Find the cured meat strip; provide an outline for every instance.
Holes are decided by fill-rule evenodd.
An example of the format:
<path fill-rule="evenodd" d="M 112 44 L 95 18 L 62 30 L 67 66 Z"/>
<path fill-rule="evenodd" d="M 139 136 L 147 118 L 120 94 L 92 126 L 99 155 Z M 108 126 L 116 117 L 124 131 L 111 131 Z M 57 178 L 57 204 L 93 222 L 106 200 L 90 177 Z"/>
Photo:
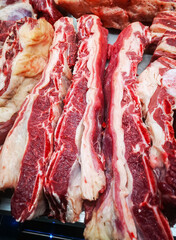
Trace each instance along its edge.
<path fill-rule="evenodd" d="M 70 13 L 75 17 L 79 17 L 84 14 L 91 13 L 96 15 L 100 17 L 105 27 L 112 28 L 122 29 L 132 22 L 136 21 L 140 21 L 146 23 L 151 23 L 153 19 L 157 14 L 158 12 L 163 11 L 167 11 L 176 9 L 176 0 L 135 0 L 131 1 L 127 0 L 95 0 L 97 1 L 89 0 L 55 0 L 56 3 Z"/>
<path fill-rule="evenodd" d="M 13 25 L 11 32 L 7 38 L 5 43 L 3 47 L 2 57 L 0 60 L 0 145 L 4 143 L 5 138 L 13 124 L 16 117 L 17 113 L 20 108 L 26 97 L 39 80 L 48 60 L 49 48 L 52 42 L 53 34 L 53 28 L 46 20 L 42 19 L 37 20 L 30 18 L 24 18 Z"/>
<path fill-rule="evenodd" d="M 112 49 L 110 61 L 105 77 L 106 122 L 107 126 L 105 132 L 103 142 L 103 152 L 106 163 L 106 174 L 107 186 L 106 190 L 97 201 L 93 211 L 89 207 L 86 213 L 87 226 L 84 233 L 85 239 L 149 239 L 172 239 L 172 235 L 168 223 L 159 210 L 159 205 L 156 186 L 154 176 L 149 165 L 149 157 L 150 139 L 146 128 L 142 121 L 141 106 L 135 91 L 136 87 L 136 81 L 137 65 L 142 59 L 143 52 L 145 47 L 149 42 L 150 36 L 148 28 L 137 22 L 130 25 L 122 31 Z M 90 209 L 93 212 L 91 217 Z"/>
<path fill-rule="evenodd" d="M 152 146 L 150 150 L 150 163 L 156 175 L 158 182 L 158 186 L 162 194 L 163 200 L 171 203 L 176 204 L 176 190 L 175 179 L 176 171 L 175 173 L 176 159 L 176 143 L 174 135 L 173 122 L 173 112 L 176 108 L 176 97 L 175 93 L 176 79 L 176 61 L 168 58 L 162 57 L 150 64 L 146 70 L 140 75 L 139 80 L 138 93 L 142 102 L 143 106 L 143 110 L 146 117 L 146 123 L 150 131 L 151 136 L 152 140 Z"/>
<path fill-rule="evenodd" d="M 72 76 L 70 68 L 74 65 L 76 53 L 76 36 L 73 25 L 73 20 L 69 18 L 62 18 L 56 22 L 54 38 L 50 51 L 50 55 L 48 64 L 44 71 L 41 79 L 23 104 L 13 127 L 9 133 L 3 146 L 0 157 L 0 184 L 1 188 L 15 187 L 15 191 L 11 203 L 12 215 L 19 221 L 23 221 L 34 217 L 43 214 L 46 208 L 45 200 L 43 194 L 43 182 L 49 158 L 50 158 L 53 150 L 53 135 L 54 129 L 62 110 L 62 101 L 67 91 Z"/>
<path fill-rule="evenodd" d="M 62 221 L 74 222 L 78 220 L 82 207 L 82 198 L 92 200 L 97 198 L 100 192 L 104 190 L 105 184 L 104 166 L 100 159 L 101 149 L 100 143 L 101 139 L 101 127 L 103 120 L 103 95 L 101 83 L 106 60 L 107 48 L 107 30 L 102 27 L 99 17 L 90 15 L 81 17 L 78 21 L 78 38 L 79 42 L 78 57 L 74 70 L 72 84 L 66 97 L 64 109 L 55 131 L 55 150 L 50 162 L 45 184 L 46 194 L 49 200 L 53 215 Z"/>

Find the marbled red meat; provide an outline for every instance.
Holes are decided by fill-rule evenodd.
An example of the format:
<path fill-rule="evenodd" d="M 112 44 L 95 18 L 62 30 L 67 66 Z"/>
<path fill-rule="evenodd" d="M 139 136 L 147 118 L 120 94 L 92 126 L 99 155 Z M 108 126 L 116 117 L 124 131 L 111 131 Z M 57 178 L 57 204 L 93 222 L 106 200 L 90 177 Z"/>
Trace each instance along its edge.
<path fill-rule="evenodd" d="M 38 17 L 43 17 L 52 24 L 54 24 L 62 15 L 57 8 L 55 3 L 54 0 L 39 0 L 41 1 L 35 0 L 29 0 L 29 1 Z"/>
<path fill-rule="evenodd" d="M 105 184 L 104 165 L 100 158 L 101 152 L 101 133 L 103 118 L 103 103 L 102 80 L 106 60 L 107 50 L 107 30 L 101 26 L 100 19 L 96 16 L 91 15 L 81 17 L 78 21 L 78 58 L 75 67 L 71 87 L 65 99 L 65 104 L 63 112 L 55 131 L 55 150 L 51 159 L 45 183 L 46 193 L 49 200 L 52 211 L 52 215 L 63 221 L 75 222 L 79 219 L 79 215 L 82 209 L 82 198 L 92 200 L 97 199 L 100 192 L 104 190 Z"/>
<path fill-rule="evenodd" d="M 73 25 L 73 20 L 70 18 L 62 18 L 55 23 L 55 30 L 54 39 L 50 51 L 50 56 L 48 64 L 44 71 L 41 79 L 26 99 L 19 112 L 13 127 L 9 133 L 3 146 L 0 157 L 1 172 L 0 176 L 2 188 L 14 187 L 15 191 L 11 203 L 12 214 L 17 220 L 22 221 L 41 215 L 46 211 L 46 201 L 43 194 L 43 183 L 46 169 L 53 150 L 53 137 L 54 129 L 62 111 L 63 99 L 67 91 L 72 76 L 71 69 L 75 61 L 77 48 L 76 45 L 76 34 Z"/>
<path fill-rule="evenodd" d="M 53 36 L 53 28 L 45 19 L 39 19 L 25 18 L 18 21 L 11 27 L 11 30 L 4 44 L 2 53 L 2 57 L 0 59 L 0 125 L 0 145 L 4 143 L 5 138 L 13 124 L 15 117 L 26 97 L 39 80 L 42 72 L 48 61 L 49 48 L 51 44 Z"/>
<path fill-rule="evenodd" d="M 142 56 L 146 45 L 150 42 L 150 34 L 148 28 L 139 23 L 133 23 L 121 32 L 116 42 L 111 49 L 110 62 L 105 75 L 105 85 L 104 89 L 105 93 L 106 111 L 106 128 L 103 141 L 103 157 L 106 162 L 106 171 L 107 187 L 94 206 L 90 207 L 90 203 L 87 209 L 86 216 L 86 228 L 84 233 L 85 239 L 152 239 L 173 239 L 168 222 L 162 214 L 159 208 L 159 198 L 154 176 L 151 168 L 149 162 L 150 136 L 142 120 L 140 101 L 136 93 L 136 85 L 137 81 L 136 76 L 138 63 L 142 60 Z"/>
<path fill-rule="evenodd" d="M 152 146 L 150 150 L 150 163 L 154 171 L 157 178 L 158 186 L 161 192 L 161 196 L 163 200 L 167 203 L 176 204 L 176 189 L 175 180 L 176 172 L 175 174 L 176 156 L 176 143 L 174 134 L 173 123 L 173 112 L 176 108 L 176 97 L 175 93 L 176 79 L 176 61 L 165 57 L 162 57 L 150 64 L 144 72 L 140 75 L 139 79 L 138 92 L 141 101 L 143 105 L 143 111 L 145 118 L 146 123 L 149 129 L 152 140 Z M 145 87 L 145 91 L 143 90 Z"/>

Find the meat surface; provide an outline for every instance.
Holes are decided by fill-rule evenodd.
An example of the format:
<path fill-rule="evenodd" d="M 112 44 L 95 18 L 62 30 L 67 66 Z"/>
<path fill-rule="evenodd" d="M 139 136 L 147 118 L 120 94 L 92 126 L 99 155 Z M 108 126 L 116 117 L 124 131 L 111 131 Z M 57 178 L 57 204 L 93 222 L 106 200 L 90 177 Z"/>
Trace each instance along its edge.
<path fill-rule="evenodd" d="M 85 239 L 101 240 L 108 239 L 141 239 L 146 240 L 151 239 L 173 239 L 168 223 L 162 214 L 159 209 L 159 201 L 154 176 L 149 165 L 149 159 L 150 139 L 146 128 L 142 120 L 140 101 L 136 94 L 136 85 L 137 81 L 136 76 L 138 63 L 142 60 L 143 51 L 150 40 L 150 36 L 148 28 L 137 22 L 130 25 L 122 31 L 111 50 L 110 62 L 105 75 L 105 87 L 106 125 L 103 141 L 103 156 L 106 162 L 106 173 L 107 187 L 105 191 L 98 200 L 95 205 L 91 207 L 91 203 L 85 203 L 86 209 L 86 228 L 84 233 Z"/>
<path fill-rule="evenodd" d="M 122 0 L 93 0 L 55 0 L 56 3 L 70 13 L 75 17 L 79 17 L 84 14 L 92 13 L 100 17 L 105 27 L 111 28 L 122 29 L 132 22 L 136 21 L 140 21 L 146 23 L 151 23 L 153 19 L 157 14 L 157 12 L 170 10 L 173 11 L 176 9 L 176 0 L 148 0 L 150 1 L 144 0 L 132 0 L 134 1 Z"/>
<path fill-rule="evenodd" d="M 173 112 L 176 108 L 175 82 L 176 76 L 176 61 L 165 57 L 162 57 L 150 64 L 146 70 L 140 75 L 139 80 L 138 92 L 141 101 L 143 105 L 143 110 L 145 117 L 147 126 L 148 126 L 152 139 L 152 146 L 150 150 L 150 163 L 154 171 L 157 178 L 159 188 L 161 192 L 163 200 L 172 204 L 176 204 L 175 168 L 176 160 L 176 143 L 174 134 L 173 123 Z"/>
<path fill-rule="evenodd" d="M 15 24 L 15 21 L 19 20 L 25 17 L 30 17 L 35 18 L 35 15 L 32 6 L 27 2 L 15 1 L 15 4 L 12 3 L 14 2 L 4 1 L 1 0 L 0 5 L 0 56 L 2 52 L 2 47 L 6 39 L 10 32 L 11 26 Z"/>
<path fill-rule="evenodd" d="M 154 19 L 152 24 L 150 28 L 152 36 L 152 47 L 149 47 L 155 50 L 152 57 L 152 61 L 153 61 L 160 57 L 164 56 L 176 59 L 176 36 L 175 38 L 176 32 L 176 12 L 170 11 L 166 11 L 158 14 Z"/>
<path fill-rule="evenodd" d="M 46 178 L 45 187 L 46 194 L 52 210 L 52 215 L 64 222 L 66 221 L 73 222 L 78 221 L 82 208 L 82 198 L 92 200 L 97 199 L 99 192 L 103 191 L 105 187 L 105 182 L 104 167 L 100 157 L 101 153 L 101 134 L 103 119 L 103 102 L 102 79 L 105 66 L 107 51 L 107 37 L 108 33 L 106 29 L 101 26 L 100 20 L 97 16 L 90 15 L 81 17 L 78 21 L 78 58 L 74 70 L 72 84 L 66 97 L 63 113 L 56 128 L 54 137 L 55 147 L 53 155 L 51 159 Z"/>
<path fill-rule="evenodd" d="M 10 188 L 16 188 L 12 198 L 11 205 L 12 215 L 19 221 L 23 221 L 40 215 L 44 213 L 46 209 L 46 205 L 43 193 L 43 184 L 45 172 L 47 168 L 49 157 L 50 159 L 53 149 L 53 135 L 54 129 L 62 110 L 62 101 L 67 91 L 72 76 L 71 71 L 71 67 L 74 65 L 76 53 L 76 36 L 73 25 L 73 20 L 69 18 L 62 18 L 56 22 L 54 38 L 50 51 L 50 55 L 48 64 L 44 71 L 41 79 L 26 99 L 19 112 L 16 120 L 6 139 L 1 152 L 0 159 L 0 185 L 1 189 Z"/>
<path fill-rule="evenodd" d="M 35 0 L 29 0 L 29 1 L 38 17 L 43 17 L 49 22 L 52 24 L 54 24 L 62 15 L 56 7 L 54 0 L 39 0 L 41 1 Z"/>
<path fill-rule="evenodd" d="M 24 18 L 14 24 L 10 33 L 3 47 L 2 56 L 0 59 L 0 145 L 3 143 L 8 132 L 12 126 L 18 111 L 20 108 L 26 97 L 39 80 L 42 72 L 47 63 L 48 59 L 49 49 L 52 42 L 53 34 L 53 28 L 46 20 L 42 19 L 37 20 L 30 18 Z"/>

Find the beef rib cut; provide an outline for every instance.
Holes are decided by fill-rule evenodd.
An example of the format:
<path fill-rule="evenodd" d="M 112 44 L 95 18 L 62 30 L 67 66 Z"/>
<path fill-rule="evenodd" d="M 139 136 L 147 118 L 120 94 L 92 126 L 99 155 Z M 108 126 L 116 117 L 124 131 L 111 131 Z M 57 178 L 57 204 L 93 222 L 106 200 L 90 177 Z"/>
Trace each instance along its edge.
<path fill-rule="evenodd" d="M 102 79 L 105 66 L 107 51 L 107 37 L 108 33 L 106 29 L 102 27 L 100 20 L 97 16 L 90 15 L 81 17 L 78 21 L 78 58 L 74 70 L 72 84 L 66 97 L 64 109 L 55 131 L 55 150 L 51 159 L 46 178 L 45 186 L 46 194 L 49 200 L 53 215 L 62 221 L 76 222 L 79 218 L 79 215 L 82 209 L 82 198 L 92 200 L 97 198 L 100 192 L 104 190 L 105 182 L 104 167 L 100 157 L 101 153 L 101 133 L 103 118 L 103 102 Z"/>
<path fill-rule="evenodd" d="M 14 187 L 15 189 L 11 202 L 12 215 L 19 221 L 23 221 L 40 215 L 44 213 L 46 209 L 46 201 L 43 194 L 43 183 L 47 166 L 53 150 L 53 135 L 54 129 L 62 110 L 62 101 L 67 91 L 72 75 L 71 68 L 74 64 L 76 55 L 76 34 L 73 25 L 73 19 L 69 18 L 62 18 L 55 23 L 55 30 L 54 39 L 50 51 L 50 55 L 48 64 L 44 71 L 41 79 L 26 99 L 19 112 L 13 127 L 9 133 L 3 146 L 0 157 L 1 168 L 0 181 L 2 188 Z"/>
<path fill-rule="evenodd" d="M 173 239 L 168 223 L 160 211 L 155 180 L 149 164 L 149 157 L 150 139 L 146 128 L 142 120 L 140 101 L 135 92 L 137 79 L 136 80 L 137 67 L 138 63 L 142 60 L 143 52 L 150 39 L 150 35 L 148 27 L 144 27 L 141 23 L 137 22 L 130 25 L 122 31 L 111 50 L 110 62 L 105 75 L 105 101 L 106 111 L 105 115 L 106 119 L 106 128 L 103 141 L 103 152 L 106 163 L 106 171 L 107 187 L 92 209 L 89 205 L 86 214 L 86 218 L 87 222 L 84 234 L 85 239 L 98 239 L 102 240 L 106 239 L 146 239 L 159 239 Z"/>

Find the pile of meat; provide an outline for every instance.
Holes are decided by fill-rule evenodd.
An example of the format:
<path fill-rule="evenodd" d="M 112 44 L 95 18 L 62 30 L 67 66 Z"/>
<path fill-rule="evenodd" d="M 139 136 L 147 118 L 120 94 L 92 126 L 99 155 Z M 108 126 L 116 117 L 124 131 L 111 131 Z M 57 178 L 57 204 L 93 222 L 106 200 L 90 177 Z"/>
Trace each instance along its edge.
<path fill-rule="evenodd" d="M 173 239 L 168 220 L 163 207 L 168 205 L 171 209 L 176 207 L 176 151 L 174 111 L 176 106 L 176 13 L 172 11 L 161 12 L 154 19 L 151 27 L 145 26 L 139 22 L 133 22 L 122 31 L 113 45 L 108 45 L 108 30 L 103 27 L 100 18 L 94 15 L 83 15 L 77 21 L 76 31 L 73 22 L 73 18 L 56 16 L 57 9 L 53 1 L 31 1 L 22 3 L 31 7 L 31 16 L 16 20 L 1 20 L 5 27 L 10 24 L 9 32 L 3 38 L 2 52 L 0 61 L 0 189 L 14 188 L 14 192 L 11 201 L 11 211 L 15 219 L 22 222 L 43 215 L 55 218 L 63 222 L 78 222 L 81 211 L 85 211 L 85 239 L 92 240 L 124 240 L 128 239 L 159 240 L 168 240 Z M 138 64 L 142 61 L 144 52 L 148 49 L 154 49 L 153 56 L 147 68 L 138 77 L 137 72 Z M 2 10 L 9 7 L 1 6 Z M 164 1 L 166 5 L 170 1 Z"/>

